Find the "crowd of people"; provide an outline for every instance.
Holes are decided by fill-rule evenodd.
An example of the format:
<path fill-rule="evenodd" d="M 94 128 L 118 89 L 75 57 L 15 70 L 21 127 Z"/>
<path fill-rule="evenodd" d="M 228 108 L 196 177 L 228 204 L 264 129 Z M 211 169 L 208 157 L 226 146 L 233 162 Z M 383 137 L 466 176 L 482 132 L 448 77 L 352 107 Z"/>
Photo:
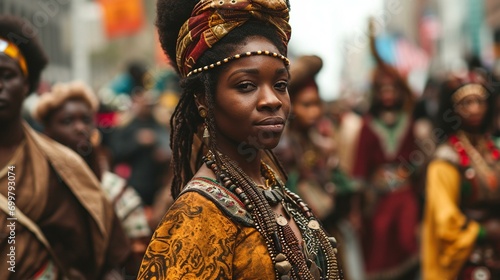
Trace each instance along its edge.
<path fill-rule="evenodd" d="M 43 92 L 38 91 L 41 74 L 49 61 L 42 46 L 23 18 L 0 15 L 0 224 L 0 279 L 369 279 L 433 280 L 500 279 L 500 175 L 499 74 L 472 61 L 465 71 L 433 74 L 422 93 L 409 86 L 406 76 L 379 56 L 371 29 L 370 48 L 374 63 L 366 95 L 367 107 L 340 99 L 328 102 L 322 99 L 316 77 L 323 67 L 323 58 L 313 54 L 287 58 L 287 47 L 291 34 L 288 0 L 183 1 L 158 0 L 156 26 L 162 48 L 171 60 L 171 67 L 153 78 L 144 62 L 132 61 L 120 76 L 96 91 L 81 81 L 59 81 Z M 37 96 L 25 116 L 23 101 L 32 93 Z"/>

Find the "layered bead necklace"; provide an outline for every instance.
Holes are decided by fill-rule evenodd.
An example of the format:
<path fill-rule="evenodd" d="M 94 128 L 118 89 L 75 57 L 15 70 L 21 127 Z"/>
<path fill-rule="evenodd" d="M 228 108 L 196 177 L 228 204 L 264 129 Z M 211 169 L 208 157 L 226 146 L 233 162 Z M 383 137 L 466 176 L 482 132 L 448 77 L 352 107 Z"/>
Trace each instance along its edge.
<path fill-rule="evenodd" d="M 471 180 L 477 175 L 482 175 L 486 182 L 488 188 L 493 191 L 498 188 L 498 181 L 497 176 L 494 170 L 487 161 L 492 161 L 497 162 L 500 158 L 500 153 L 491 139 L 487 138 L 481 139 L 482 140 L 477 146 L 482 147 L 487 151 L 485 155 L 481 154 L 476 147 L 474 147 L 463 131 L 459 131 L 456 135 L 452 135 L 449 140 L 458 154 L 459 156 L 459 163 L 465 170 L 465 178 Z"/>
<path fill-rule="evenodd" d="M 260 187 L 232 160 L 223 154 L 217 153 L 221 160 L 220 168 L 216 163 L 213 153 L 209 151 L 203 158 L 205 165 L 215 173 L 220 184 L 238 196 L 252 216 L 257 231 L 263 236 L 274 266 L 276 279 L 286 280 L 291 279 L 343 279 L 342 275 L 337 263 L 335 244 L 335 239 L 327 237 L 307 205 L 297 195 L 286 189 L 269 166 L 261 160 L 261 173 L 265 180 L 265 186 Z M 289 216 L 293 217 L 304 237 L 306 244 L 300 244 L 286 218 L 282 216 L 276 216 L 271 206 L 276 206 L 281 203 Z M 319 261 L 327 271 L 323 273 L 315 262 L 318 255 L 323 256 Z"/>

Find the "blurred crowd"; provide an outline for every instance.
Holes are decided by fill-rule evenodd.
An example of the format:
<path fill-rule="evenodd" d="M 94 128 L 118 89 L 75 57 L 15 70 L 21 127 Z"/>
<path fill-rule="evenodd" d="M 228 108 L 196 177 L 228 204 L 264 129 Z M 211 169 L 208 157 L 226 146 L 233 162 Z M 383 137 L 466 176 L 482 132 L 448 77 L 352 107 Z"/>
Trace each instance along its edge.
<path fill-rule="evenodd" d="M 476 235 L 486 234 L 485 240 L 490 240 L 498 249 L 498 240 L 492 238 L 489 225 L 468 212 L 496 209 L 500 202 L 495 195 L 485 196 L 473 195 L 475 184 L 470 170 L 477 169 L 459 161 L 456 168 L 440 169 L 461 180 L 460 194 L 448 206 L 446 198 L 436 200 L 439 191 L 429 190 L 430 183 L 439 188 L 435 181 L 443 180 L 432 167 L 444 152 L 444 144 L 456 149 L 450 157 L 459 157 L 462 150 L 456 142 L 460 140 L 461 131 L 467 134 L 474 147 L 479 147 L 471 135 L 485 136 L 493 144 L 484 146 L 496 157 L 500 141 L 500 101 L 497 97 L 500 74 L 482 65 L 478 59 L 469 58 L 468 70 L 435 73 L 428 78 L 423 92 L 417 92 L 408 85 L 407 77 L 382 59 L 373 44 L 372 53 L 375 64 L 371 72 L 370 86 L 360 103 L 345 96 L 329 102 L 322 100 L 316 78 L 323 65 L 323 59 L 315 54 L 291 57 L 289 92 L 292 105 L 292 114 L 284 136 L 275 151 L 287 173 L 287 187 L 300 195 L 321 220 L 324 226 L 338 241 L 342 267 L 347 279 L 421 279 L 435 264 L 453 270 L 456 255 L 462 255 L 458 273 L 479 273 L 476 267 L 492 267 L 485 258 L 470 260 L 476 249 Z M 126 275 L 134 276 L 154 230 L 172 201 L 169 188 L 171 179 L 169 165 L 171 157 L 169 119 L 179 98 L 180 90 L 179 80 L 174 71 L 168 68 L 156 71 L 144 61 L 131 61 L 116 78 L 97 90 L 79 81 L 56 83 L 32 94 L 24 104 L 23 117 L 33 128 L 74 151 L 80 156 L 98 180 L 123 228 L 130 257 L 120 262 Z M 485 85 L 488 103 L 492 109 L 477 118 L 481 129 L 465 126 L 468 115 L 464 117 L 454 111 L 457 106 L 484 106 L 486 98 L 464 99 L 466 103 L 447 104 L 445 96 L 452 86 L 456 89 L 472 76 L 482 78 L 477 84 Z M 466 230 L 467 224 L 464 220 L 477 220 L 481 225 L 474 230 Z M 462 234 L 472 234 L 472 241 L 453 241 Z M 432 265 L 421 260 L 435 258 L 433 250 L 440 250 Z M 500 252 L 495 248 L 488 257 L 495 260 Z M 436 214 L 429 204 L 444 209 Z M 464 264 L 470 264 L 473 270 L 464 272 Z M 450 230 L 452 222 L 462 230 Z M 458 278 L 463 279 L 499 279 L 495 278 Z M 444 239 L 444 244 L 431 242 Z M 437 248 L 428 249 L 428 242 Z M 487 160 L 487 165 L 498 165 Z M 499 275 L 490 269 L 490 275 Z"/>

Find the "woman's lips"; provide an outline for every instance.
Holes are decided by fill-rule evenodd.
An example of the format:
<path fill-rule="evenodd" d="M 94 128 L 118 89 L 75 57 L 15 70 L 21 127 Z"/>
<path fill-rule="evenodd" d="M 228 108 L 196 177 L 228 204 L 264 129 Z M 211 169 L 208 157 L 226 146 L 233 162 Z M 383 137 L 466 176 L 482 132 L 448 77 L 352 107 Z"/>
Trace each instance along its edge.
<path fill-rule="evenodd" d="M 284 124 L 259 124 L 255 126 L 260 130 L 265 132 L 269 132 L 274 134 L 276 133 L 280 133 L 282 132 L 284 128 Z"/>

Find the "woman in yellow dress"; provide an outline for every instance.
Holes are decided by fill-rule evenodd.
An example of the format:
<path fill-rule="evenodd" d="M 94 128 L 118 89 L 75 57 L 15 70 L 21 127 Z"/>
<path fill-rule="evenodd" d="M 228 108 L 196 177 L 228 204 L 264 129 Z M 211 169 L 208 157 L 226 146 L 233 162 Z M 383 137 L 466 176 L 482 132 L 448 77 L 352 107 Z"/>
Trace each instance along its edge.
<path fill-rule="evenodd" d="M 466 77 L 453 78 L 444 83 L 441 94 L 439 127 L 435 131 L 435 140 L 442 143 L 437 149 L 427 171 L 426 198 L 422 238 L 422 263 L 424 279 L 499 279 L 500 233 L 500 187 L 500 154 L 488 133 L 493 120 L 494 95 L 479 74 L 472 73 Z"/>
<path fill-rule="evenodd" d="M 284 172 L 270 150 L 278 144 L 290 111 L 290 101 L 287 88 L 290 77 L 288 69 L 287 46 L 291 31 L 289 24 L 289 2 L 284 0 L 221 0 L 213 1 L 159 0 L 157 6 L 157 26 L 162 47 L 172 60 L 181 78 L 182 95 L 172 117 L 172 154 L 173 179 L 171 192 L 175 200 L 156 230 L 145 254 L 138 279 L 342 279 L 336 256 L 335 240 L 329 238 L 307 205 L 296 195 L 285 188 L 282 181 Z M 195 137 L 201 125 L 205 152 L 201 165 L 192 166 L 191 153 Z"/>

